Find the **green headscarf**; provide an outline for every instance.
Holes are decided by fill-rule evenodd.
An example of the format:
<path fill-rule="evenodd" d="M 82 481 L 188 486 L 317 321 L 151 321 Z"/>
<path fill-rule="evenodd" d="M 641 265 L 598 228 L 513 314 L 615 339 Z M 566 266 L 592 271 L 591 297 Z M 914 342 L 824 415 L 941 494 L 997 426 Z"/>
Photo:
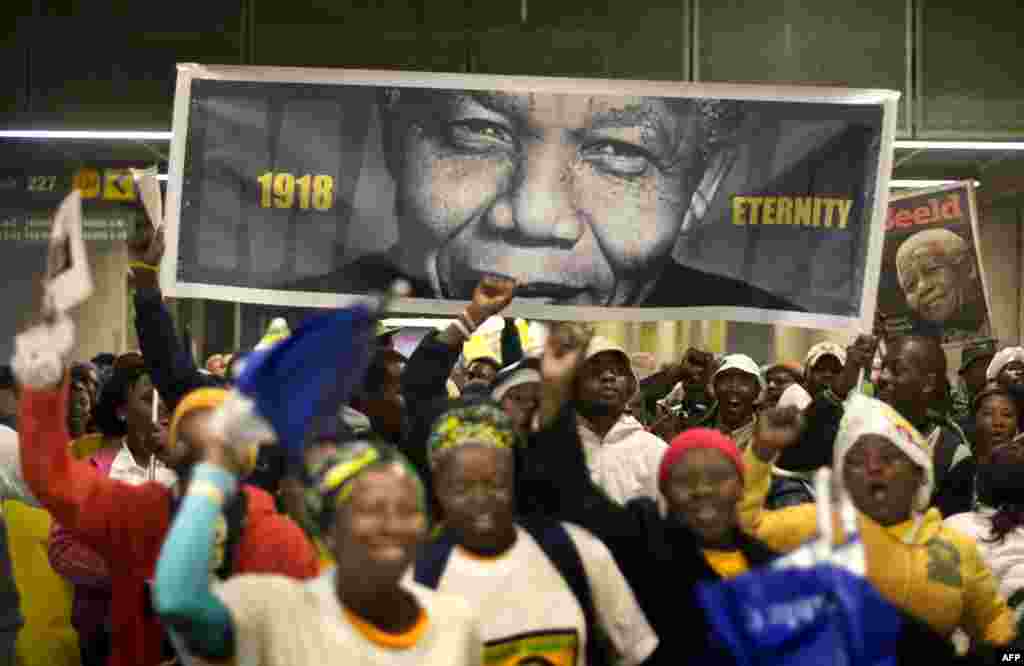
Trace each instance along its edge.
<path fill-rule="evenodd" d="M 314 466 L 306 469 L 310 482 L 306 490 L 306 501 L 308 513 L 315 521 L 321 536 L 328 531 L 338 508 L 350 499 L 354 482 L 370 468 L 381 465 L 398 465 L 416 482 L 420 510 L 428 516 L 425 490 L 420 476 L 406 458 L 395 448 L 382 442 L 357 440 L 342 444 L 337 451 L 330 454 Z"/>
<path fill-rule="evenodd" d="M 495 405 L 484 402 L 467 406 L 453 408 L 446 412 L 435 422 L 428 439 L 428 453 L 431 465 L 435 465 L 438 457 L 445 452 L 462 445 L 473 444 L 502 449 L 512 449 L 519 444 L 519 438 L 512 422 L 502 409 Z"/>

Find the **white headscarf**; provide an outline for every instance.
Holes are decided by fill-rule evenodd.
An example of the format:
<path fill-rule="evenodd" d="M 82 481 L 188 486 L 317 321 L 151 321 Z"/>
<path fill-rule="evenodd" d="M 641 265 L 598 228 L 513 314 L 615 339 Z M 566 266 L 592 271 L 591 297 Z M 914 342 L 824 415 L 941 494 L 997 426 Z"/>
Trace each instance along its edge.
<path fill-rule="evenodd" d="M 848 399 L 834 447 L 834 467 L 841 480 L 844 473 L 845 457 L 856 442 L 864 435 L 878 435 L 884 437 L 910 458 L 912 462 L 924 470 L 924 481 L 915 498 L 913 509 L 917 513 L 925 512 L 930 504 L 934 483 L 933 463 L 929 445 L 923 436 L 903 417 L 890 406 L 875 399 L 859 394 L 855 394 Z"/>
<path fill-rule="evenodd" d="M 1012 362 L 1024 362 L 1024 347 L 1009 347 L 1002 350 L 995 355 L 990 363 L 986 372 L 986 380 L 991 381 L 996 380 L 1005 366 Z"/>

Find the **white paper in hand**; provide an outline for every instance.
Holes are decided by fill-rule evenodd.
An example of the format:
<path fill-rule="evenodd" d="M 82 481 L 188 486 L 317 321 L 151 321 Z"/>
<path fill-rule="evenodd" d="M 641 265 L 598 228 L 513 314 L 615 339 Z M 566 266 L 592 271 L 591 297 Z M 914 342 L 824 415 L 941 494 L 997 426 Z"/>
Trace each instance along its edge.
<path fill-rule="evenodd" d="M 159 229 L 163 224 L 163 208 L 161 190 L 158 175 L 157 167 L 154 166 L 144 170 L 132 169 L 132 173 L 137 185 L 138 190 L 145 209 L 154 229 Z"/>
<path fill-rule="evenodd" d="M 63 201 L 54 218 L 50 236 L 45 283 L 45 295 L 48 307 L 58 314 L 64 313 L 86 301 L 92 293 L 93 285 L 82 234 L 82 212 L 80 192 L 74 189 Z"/>

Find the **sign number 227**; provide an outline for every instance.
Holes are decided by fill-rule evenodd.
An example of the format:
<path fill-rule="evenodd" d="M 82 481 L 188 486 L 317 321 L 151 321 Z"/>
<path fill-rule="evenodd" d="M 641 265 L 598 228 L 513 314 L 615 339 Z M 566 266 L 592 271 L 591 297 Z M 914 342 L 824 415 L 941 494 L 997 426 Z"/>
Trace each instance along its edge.
<path fill-rule="evenodd" d="M 329 175 L 315 175 L 308 174 L 298 177 L 290 173 L 267 172 L 257 177 L 260 193 L 260 207 L 265 208 L 290 209 L 297 207 L 302 210 L 313 209 L 319 211 L 329 211 L 334 205 L 334 178 Z"/>

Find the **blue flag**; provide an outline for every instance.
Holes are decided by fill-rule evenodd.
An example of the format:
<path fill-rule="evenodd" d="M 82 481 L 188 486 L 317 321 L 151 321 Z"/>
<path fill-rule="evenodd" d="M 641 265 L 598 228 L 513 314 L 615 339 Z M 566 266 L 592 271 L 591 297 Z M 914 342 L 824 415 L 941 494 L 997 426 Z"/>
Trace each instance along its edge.
<path fill-rule="evenodd" d="M 328 311 L 308 318 L 288 337 L 268 348 L 253 353 L 246 358 L 245 366 L 236 383 L 235 390 L 253 402 L 256 414 L 269 423 L 292 462 L 301 462 L 307 431 L 321 419 L 335 417 L 364 377 L 375 349 L 375 316 L 366 305 L 357 305 L 349 308 Z"/>
<path fill-rule="evenodd" d="M 698 597 L 705 610 L 714 635 L 733 656 L 739 666 L 856 665 L 872 666 L 894 665 L 902 628 L 902 618 L 898 610 L 883 598 L 866 579 L 843 568 L 823 564 L 807 568 L 763 569 L 726 581 L 699 584 Z"/>

